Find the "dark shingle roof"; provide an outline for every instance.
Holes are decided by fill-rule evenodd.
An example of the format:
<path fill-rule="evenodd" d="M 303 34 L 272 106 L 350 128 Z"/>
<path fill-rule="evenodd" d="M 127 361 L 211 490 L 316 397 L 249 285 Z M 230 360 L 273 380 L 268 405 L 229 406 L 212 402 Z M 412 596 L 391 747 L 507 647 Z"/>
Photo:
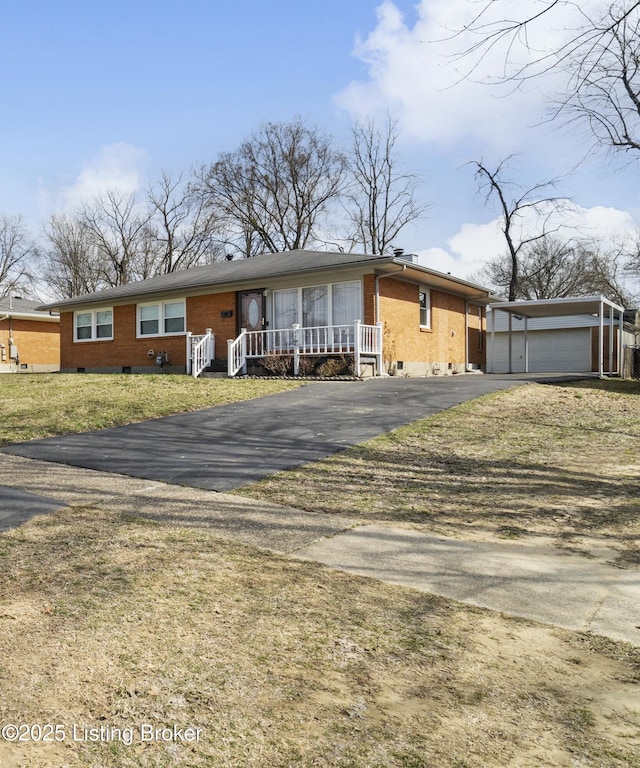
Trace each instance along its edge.
<path fill-rule="evenodd" d="M 183 293 L 194 293 L 201 289 L 248 283 L 258 284 L 271 278 L 355 267 L 368 267 L 389 274 L 389 270 L 405 270 L 408 278 L 463 297 L 488 301 L 493 293 L 487 288 L 391 255 L 378 255 L 300 250 L 279 253 L 265 254 L 251 258 L 220 262 L 175 272 L 69 299 L 65 299 L 39 307 L 44 310 L 58 310 L 87 305 L 132 302 L 146 296 Z"/>
<path fill-rule="evenodd" d="M 387 263 L 393 261 L 393 256 L 376 256 L 361 254 L 299 250 L 280 253 L 266 254 L 246 259 L 218 262 L 171 273 L 77 297 L 62 300 L 42 306 L 41 309 L 58 309 L 85 304 L 116 301 L 147 295 L 190 290 L 195 288 L 230 284 L 327 269 L 362 265 L 368 263 Z"/>

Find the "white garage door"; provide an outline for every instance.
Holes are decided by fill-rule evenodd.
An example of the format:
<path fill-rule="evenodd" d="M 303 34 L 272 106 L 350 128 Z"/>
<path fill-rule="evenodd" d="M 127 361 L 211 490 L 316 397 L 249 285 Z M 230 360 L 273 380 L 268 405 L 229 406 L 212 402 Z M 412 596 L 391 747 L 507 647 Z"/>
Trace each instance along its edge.
<path fill-rule="evenodd" d="M 575 328 L 532 331 L 528 332 L 529 350 L 529 372 L 580 372 L 591 371 L 591 328 Z M 494 363 L 494 372 L 508 372 L 508 335 L 504 333 L 495 334 L 496 343 Z M 512 372 L 524 372 L 524 333 L 515 331 L 512 335 Z M 487 363 L 491 368 L 491 351 L 490 349 Z"/>

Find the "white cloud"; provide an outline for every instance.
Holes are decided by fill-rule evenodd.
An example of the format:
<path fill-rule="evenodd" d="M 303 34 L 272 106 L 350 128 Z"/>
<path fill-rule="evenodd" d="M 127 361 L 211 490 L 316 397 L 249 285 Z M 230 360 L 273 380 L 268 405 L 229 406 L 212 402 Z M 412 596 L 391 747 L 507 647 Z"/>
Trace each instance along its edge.
<path fill-rule="evenodd" d="M 433 247 L 417 251 L 419 263 L 423 266 L 464 279 L 475 280 L 485 261 L 480 251 L 463 248 L 463 252 L 457 252 L 451 246 L 449 250 L 443 248 Z M 482 225 L 464 224 L 462 230 L 469 228 L 481 229 Z M 495 244 L 489 236 L 488 240 Z M 486 252 L 492 249 L 487 248 Z"/>
<path fill-rule="evenodd" d="M 117 190 L 125 194 L 135 193 L 140 186 L 141 172 L 141 167 L 145 158 L 145 151 L 132 145 L 124 143 L 115 143 L 102 148 L 96 156 L 83 167 L 73 184 L 62 189 L 59 195 L 59 209 L 67 210 L 94 198 L 110 190 Z"/>
<path fill-rule="evenodd" d="M 491 87 L 487 83 L 502 74 L 505 63 L 505 45 L 496 45 L 479 61 L 455 56 L 475 40 L 451 34 L 470 23 L 483 4 L 471 3 L 466 0 L 421 0 L 416 7 L 417 19 L 410 26 L 392 1 L 386 0 L 378 7 L 378 25 L 365 39 L 357 41 L 354 53 L 368 68 L 368 79 L 350 83 L 336 98 L 338 104 L 352 114 L 390 112 L 398 117 L 405 136 L 447 146 L 470 139 L 477 141 L 486 149 L 499 151 L 501 155 L 531 149 L 531 126 L 541 121 L 547 96 L 557 85 L 552 76 L 545 78 L 543 84 L 535 79 L 520 89 Z M 530 30 L 530 44 L 538 51 L 547 50 L 566 35 L 566 29 L 576 22 L 574 3 L 559 6 Z M 502 11 L 507 18 L 522 18 L 541 8 L 539 0 L 503 0 L 488 7 L 494 14 Z M 524 63 L 530 55 L 523 46 L 510 49 L 510 56 Z M 487 16 L 484 23 L 491 23 L 492 18 Z M 546 126 L 540 133 L 549 133 Z"/>
<path fill-rule="evenodd" d="M 497 218 L 487 223 L 464 223 L 460 230 L 447 241 L 448 249 L 432 248 L 418 251 L 419 261 L 422 265 L 466 279 L 475 278 L 485 262 L 506 251 L 504 236 L 501 230 L 502 220 Z M 568 202 L 564 210 L 552 216 L 547 223 L 550 229 L 561 226 L 557 236 L 569 238 L 578 238 L 599 240 L 605 248 L 622 240 L 633 239 L 637 231 L 637 226 L 630 212 L 602 206 L 586 208 Z M 531 236 L 540 230 L 540 219 L 533 214 L 522 220 L 522 237 Z"/>

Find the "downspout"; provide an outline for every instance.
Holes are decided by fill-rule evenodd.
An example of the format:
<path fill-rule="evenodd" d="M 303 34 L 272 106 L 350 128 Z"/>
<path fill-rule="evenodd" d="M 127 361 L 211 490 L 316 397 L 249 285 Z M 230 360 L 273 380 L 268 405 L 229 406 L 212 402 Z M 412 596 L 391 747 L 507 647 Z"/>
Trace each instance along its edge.
<path fill-rule="evenodd" d="M 379 284 L 380 280 L 386 277 L 391 277 L 397 274 L 404 272 L 407 268 L 407 264 L 397 265 L 402 267 L 399 271 L 388 274 L 382 275 L 376 275 L 375 282 L 375 323 L 380 322 L 380 307 Z"/>
<path fill-rule="evenodd" d="M 374 325 L 380 323 L 380 303 L 379 284 L 381 279 L 385 277 L 390 277 L 396 274 L 400 274 L 406 270 L 408 264 L 398 265 L 402 268 L 396 272 L 384 275 L 376 275 L 375 280 L 375 288 L 374 299 L 375 303 L 374 310 Z M 381 352 L 379 360 L 381 361 L 380 369 L 378 372 L 378 376 L 382 375 L 382 364 L 383 358 L 381 349 Z M 383 338 L 383 332 L 381 338 Z"/>
<path fill-rule="evenodd" d="M 9 348 L 7 356 L 8 363 L 11 370 L 11 346 L 13 345 L 12 326 L 12 314 L 6 314 L 2 317 L 0 317 L 0 322 L 7 320 L 9 320 L 8 338 Z M 10 298 L 10 304 L 11 302 L 11 296 Z"/>
<path fill-rule="evenodd" d="M 468 320 L 469 310 L 469 299 L 465 299 L 465 372 L 468 372 L 470 363 L 469 362 L 469 324 Z"/>
<path fill-rule="evenodd" d="M 489 299 L 488 294 L 477 294 L 477 295 L 467 299 L 465 299 L 465 372 L 469 371 L 469 326 L 468 319 L 470 302 L 476 299 Z M 480 309 L 478 325 L 478 332 L 481 340 L 483 329 L 482 310 L 481 305 L 479 305 Z M 486 350 L 487 346 L 485 342 L 484 348 L 485 350 L 485 360 L 486 358 Z M 485 370 L 488 369 L 488 360 L 485 364 Z"/>

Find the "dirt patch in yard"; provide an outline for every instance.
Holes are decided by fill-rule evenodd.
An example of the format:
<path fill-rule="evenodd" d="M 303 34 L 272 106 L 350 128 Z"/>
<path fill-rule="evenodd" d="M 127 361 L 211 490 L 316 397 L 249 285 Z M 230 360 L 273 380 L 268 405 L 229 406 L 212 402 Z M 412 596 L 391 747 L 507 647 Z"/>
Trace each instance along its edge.
<path fill-rule="evenodd" d="M 223 542 L 200 530 L 187 530 L 91 508 L 75 507 L 33 521 L 0 537 L 0 718 L 2 724 L 59 724 L 64 740 L 0 743 L 1 766 L 211 766 L 385 768 L 548 766 L 586 765 L 607 768 L 640 766 L 640 651 L 627 645 L 518 620 L 451 603 L 443 599 Z M 142 723 L 171 737 L 141 740 Z M 99 742 L 82 737 L 101 728 L 113 738 Z M 185 740 L 186 728 L 201 729 L 198 740 Z M 131 744 L 122 740 L 131 728 Z"/>
<path fill-rule="evenodd" d="M 406 525 L 430 532 L 473 539 L 515 538 L 537 536 L 553 540 L 560 546 L 623 565 L 640 563 L 640 398 L 632 386 L 617 392 L 614 383 L 589 382 L 563 386 L 529 385 L 480 398 L 302 468 L 278 474 L 235 492 L 316 511 L 351 515 L 360 521 Z"/>

